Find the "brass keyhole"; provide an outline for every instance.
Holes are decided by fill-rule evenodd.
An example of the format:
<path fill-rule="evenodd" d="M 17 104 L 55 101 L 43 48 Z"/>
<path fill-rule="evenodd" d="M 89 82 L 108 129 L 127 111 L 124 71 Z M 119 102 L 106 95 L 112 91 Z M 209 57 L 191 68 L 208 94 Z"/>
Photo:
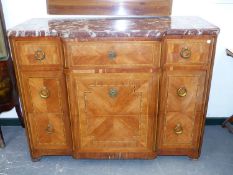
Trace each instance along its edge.
<path fill-rule="evenodd" d="M 46 131 L 48 134 L 52 134 L 54 131 L 53 125 L 49 123 L 46 129 Z"/>
<path fill-rule="evenodd" d="M 117 96 L 118 94 L 118 93 L 117 89 L 113 88 L 112 87 L 109 91 L 109 96 L 113 98 Z"/>
<path fill-rule="evenodd" d="M 116 52 L 114 51 L 110 51 L 109 50 L 108 55 L 109 60 L 115 60 L 117 56 Z"/>

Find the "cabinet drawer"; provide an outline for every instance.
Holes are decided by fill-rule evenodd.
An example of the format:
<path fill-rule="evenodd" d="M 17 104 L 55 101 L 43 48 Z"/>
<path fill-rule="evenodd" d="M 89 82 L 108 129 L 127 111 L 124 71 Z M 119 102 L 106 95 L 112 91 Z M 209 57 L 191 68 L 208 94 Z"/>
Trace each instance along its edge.
<path fill-rule="evenodd" d="M 68 64 L 72 66 L 120 66 L 125 65 L 129 66 L 142 65 L 154 65 L 159 66 L 160 54 L 160 42 L 139 42 L 141 41 L 133 42 L 122 42 L 66 42 L 65 44 L 66 52 L 68 60 Z"/>
<path fill-rule="evenodd" d="M 66 92 L 63 75 L 59 72 L 26 72 L 22 74 L 23 80 L 23 90 L 25 94 L 25 102 L 27 109 L 28 112 L 33 113 L 44 113 L 48 112 L 53 113 L 60 113 L 66 110 Z"/>
<path fill-rule="evenodd" d="M 211 39 L 166 39 L 165 42 L 165 54 L 166 64 L 193 64 L 205 64 L 209 63 L 211 51 L 213 40 Z"/>
<path fill-rule="evenodd" d="M 70 147 L 70 137 L 69 132 L 67 128 L 67 123 L 68 122 L 64 121 L 64 117 L 63 114 L 40 113 L 38 114 L 29 114 L 28 117 L 30 125 L 31 135 L 33 144 L 35 149 L 65 149 Z"/>
<path fill-rule="evenodd" d="M 166 87 L 165 98 L 166 99 L 164 102 L 165 111 L 175 112 L 179 112 L 183 111 L 188 112 L 201 111 L 203 106 L 203 98 L 205 83 L 206 72 L 204 71 L 170 71 L 172 72 L 167 72 L 165 77 L 165 86 L 163 87 Z"/>
<path fill-rule="evenodd" d="M 169 112 L 163 117 L 165 117 L 163 129 L 162 140 L 160 147 L 165 148 L 172 148 L 176 149 L 183 148 L 191 148 L 195 147 L 198 143 L 197 142 L 197 136 L 200 129 L 199 128 L 199 115 L 197 114 L 189 113 Z"/>
<path fill-rule="evenodd" d="M 62 64 L 61 48 L 61 44 L 59 40 L 57 39 L 48 39 L 46 40 L 38 39 L 30 40 L 19 40 L 15 42 L 17 51 L 17 61 L 20 66 L 61 66 Z"/>

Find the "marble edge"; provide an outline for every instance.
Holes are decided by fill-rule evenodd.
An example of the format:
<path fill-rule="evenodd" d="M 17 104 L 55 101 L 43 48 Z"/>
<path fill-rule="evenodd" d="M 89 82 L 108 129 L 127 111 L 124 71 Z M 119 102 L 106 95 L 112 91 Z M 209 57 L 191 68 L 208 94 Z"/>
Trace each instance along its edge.
<path fill-rule="evenodd" d="M 100 31 L 82 31 L 72 32 L 65 30 L 66 31 L 52 30 L 48 30 L 48 27 L 43 29 L 43 26 L 38 27 L 38 29 L 30 30 L 26 29 L 22 30 L 16 28 L 21 27 L 26 25 L 28 23 L 32 23 L 38 20 L 44 20 L 45 22 L 51 20 L 74 20 L 87 21 L 99 19 L 104 20 L 113 18 L 36 18 L 25 21 L 25 22 L 7 30 L 7 36 L 10 37 L 51 37 L 72 38 L 87 39 L 99 37 L 105 37 L 103 38 L 112 37 L 124 37 L 128 38 L 135 37 L 158 38 L 162 38 L 163 36 L 170 35 L 218 35 L 220 31 L 218 27 L 210 23 L 204 19 L 194 16 L 196 17 L 189 17 L 198 20 L 199 20 L 205 23 L 209 27 L 205 28 L 194 28 L 196 27 L 188 28 L 169 28 L 161 30 L 141 30 L 111 31 L 106 30 Z M 164 17 L 161 19 L 182 20 L 186 17 L 180 17 L 172 16 L 170 17 Z M 121 18 L 124 19 L 146 19 L 145 18 Z M 146 18 L 149 19 L 151 18 Z"/>
<path fill-rule="evenodd" d="M 87 32 L 76 32 L 68 33 L 48 31 L 40 30 L 42 31 L 8 31 L 8 37 L 60 37 L 65 39 L 66 38 L 78 38 L 82 39 L 99 38 L 103 37 L 104 38 L 124 37 L 129 38 L 137 37 L 156 38 L 156 39 L 161 38 L 165 36 L 172 35 L 196 36 L 203 35 L 218 35 L 220 31 L 217 27 L 216 29 L 182 29 L 184 30 L 178 29 L 174 30 L 174 29 L 167 30 L 162 32 L 154 30 L 148 31 L 141 31 L 137 33 L 137 32 L 132 31 L 126 32 L 128 31 L 122 32 L 113 32 L 106 34 L 106 32 L 104 31 L 95 32 L 91 34 Z"/>

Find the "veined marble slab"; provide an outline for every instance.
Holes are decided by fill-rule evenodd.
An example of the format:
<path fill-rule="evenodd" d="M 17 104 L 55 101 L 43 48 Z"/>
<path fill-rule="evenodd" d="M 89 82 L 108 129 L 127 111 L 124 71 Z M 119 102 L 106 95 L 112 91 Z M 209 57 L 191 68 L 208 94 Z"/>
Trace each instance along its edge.
<path fill-rule="evenodd" d="M 70 18 L 50 19 L 46 18 L 36 19 L 32 19 L 22 24 L 18 25 L 13 28 L 8 30 L 8 36 L 11 37 L 15 36 L 20 37 L 27 37 L 50 36 L 58 36 L 64 38 L 74 38 L 82 40 L 96 39 L 101 38 L 101 39 L 108 38 L 134 38 L 141 37 L 151 39 L 157 39 L 161 38 L 166 35 L 217 35 L 219 32 L 219 28 L 202 19 L 198 17 L 149 17 L 145 18 L 98 18 L 94 19 L 86 18 Z"/>

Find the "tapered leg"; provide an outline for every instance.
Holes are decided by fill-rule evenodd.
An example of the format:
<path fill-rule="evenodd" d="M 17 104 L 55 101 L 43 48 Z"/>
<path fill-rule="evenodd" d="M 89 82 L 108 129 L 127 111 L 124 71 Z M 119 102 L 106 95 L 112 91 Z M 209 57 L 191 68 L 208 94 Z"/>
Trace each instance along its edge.
<path fill-rule="evenodd" d="M 4 138 L 3 137 L 1 127 L 0 125 L 0 148 L 4 148 L 5 146 Z"/>

